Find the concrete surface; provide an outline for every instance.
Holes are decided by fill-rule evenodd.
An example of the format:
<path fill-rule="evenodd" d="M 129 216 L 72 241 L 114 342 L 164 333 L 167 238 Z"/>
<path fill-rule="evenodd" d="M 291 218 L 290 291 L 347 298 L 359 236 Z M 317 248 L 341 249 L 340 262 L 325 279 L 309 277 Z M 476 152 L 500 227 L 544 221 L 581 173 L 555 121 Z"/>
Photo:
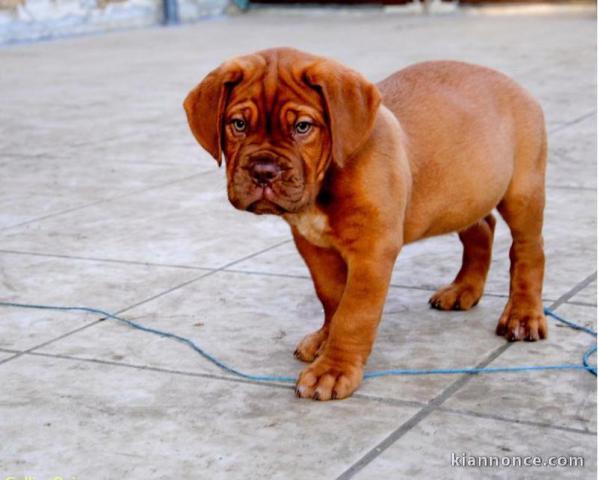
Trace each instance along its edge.
<path fill-rule="evenodd" d="M 545 235 L 548 261 L 544 303 L 574 321 L 596 327 L 596 24 L 593 12 L 543 15 L 457 14 L 423 17 L 364 10 L 359 12 L 269 11 L 178 28 L 153 29 L 0 49 L 0 300 L 101 307 L 158 328 L 189 336 L 225 361 L 252 373 L 297 374 L 302 366 L 291 355 L 297 341 L 321 322 L 321 311 L 306 270 L 290 242 L 289 230 L 281 220 L 236 212 L 226 201 L 223 171 L 196 145 L 186 126 L 181 101 L 192 86 L 226 57 L 269 46 L 290 45 L 338 58 L 376 80 L 417 60 L 452 58 L 482 63 L 503 70 L 534 92 L 545 108 L 551 143 Z M 582 371 L 456 376 L 391 377 L 366 381 L 353 399 L 324 403 L 296 400 L 289 385 L 251 383 L 223 373 L 182 345 L 86 314 L 2 309 L 0 316 L 0 478 L 201 478 L 360 479 L 397 478 L 596 478 L 596 378 Z M 507 345 L 492 332 L 508 292 L 508 233 L 500 222 L 487 294 L 473 311 L 446 313 L 430 310 L 426 302 L 433 290 L 451 279 L 459 266 L 460 246 L 454 235 L 407 246 L 399 257 L 370 369 L 493 366 L 577 362 L 593 338 L 551 323 L 549 341 Z M 584 467 L 452 467 L 450 455 L 583 456 Z"/>

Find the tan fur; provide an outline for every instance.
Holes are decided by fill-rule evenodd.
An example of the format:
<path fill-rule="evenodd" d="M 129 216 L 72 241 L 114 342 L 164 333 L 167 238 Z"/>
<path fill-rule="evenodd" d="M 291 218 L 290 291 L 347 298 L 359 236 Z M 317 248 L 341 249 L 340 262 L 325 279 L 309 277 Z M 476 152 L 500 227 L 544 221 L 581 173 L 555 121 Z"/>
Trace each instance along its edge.
<path fill-rule="evenodd" d="M 243 210 L 281 215 L 290 225 L 297 247 L 308 266 L 325 313 L 324 326 L 301 340 L 294 355 L 310 364 L 299 377 L 296 390 L 297 396 L 324 400 L 348 397 L 359 385 L 374 341 L 395 260 L 403 245 L 430 236 L 457 231 L 464 248 L 462 267 L 453 282 L 432 295 L 431 306 L 443 310 L 472 308 L 481 298 L 490 263 L 495 220 L 491 213 L 496 207 L 512 232 L 510 297 L 495 331 L 509 340 L 537 340 L 548 335 L 541 300 L 544 265 L 542 238 L 546 152 L 546 135 L 542 111 L 534 99 L 512 80 L 493 70 L 460 62 L 426 62 L 403 69 L 374 86 L 357 73 L 333 61 L 290 49 L 272 49 L 229 61 L 210 74 L 185 99 L 185 107 L 194 137 L 219 161 L 221 149 L 227 161 L 228 191 L 232 205 Z M 299 123 L 307 118 L 312 126 L 304 134 Z M 236 127 L 239 117 L 246 124 Z"/>
<path fill-rule="evenodd" d="M 329 224 L 327 215 L 315 206 L 304 211 L 296 214 L 285 215 L 284 217 L 287 222 L 297 230 L 298 234 L 305 238 L 311 243 L 319 247 L 326 248 L 331 248 L 331 239 L 330 237 L 332 233 Z"/>

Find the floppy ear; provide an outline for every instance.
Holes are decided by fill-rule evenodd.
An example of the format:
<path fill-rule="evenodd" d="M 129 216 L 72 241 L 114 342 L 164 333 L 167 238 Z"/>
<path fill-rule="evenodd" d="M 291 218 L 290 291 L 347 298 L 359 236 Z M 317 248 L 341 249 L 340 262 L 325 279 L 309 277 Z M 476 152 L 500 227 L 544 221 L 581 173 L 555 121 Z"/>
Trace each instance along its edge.
<path fill-rule="evenodd" d="M 350 156 L 364 143 L 371 133 L 381 100 L 381 96 L 376 86 L 371 83 L 358 73 L 334 61 L 326 59 L 314 64 L 306 69 L 304 76 L 310 85 L 321 91 L 332 135 L 332 151 L 333 161 L 342 168 Z"/>
<path fill-rule="evenodd" d="M 184 107 L 190 128 L 194 136 L 204 149 L 208 151 L 216 160 L 221 166 L 222 143 L 221 134 L 224 109 L 230 89 L 242 79 L 243 73 L 241 65 L 232 59 L 211 72 L 189 93 L 184 102 Z"/>

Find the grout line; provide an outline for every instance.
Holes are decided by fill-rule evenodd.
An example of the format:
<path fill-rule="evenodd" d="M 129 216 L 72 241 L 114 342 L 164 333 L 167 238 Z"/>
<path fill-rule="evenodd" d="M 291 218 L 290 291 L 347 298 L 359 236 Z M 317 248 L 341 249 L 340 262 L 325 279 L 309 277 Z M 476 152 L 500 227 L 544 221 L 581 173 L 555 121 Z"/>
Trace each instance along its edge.
<path fill-rule="evenodd" d="M 473 417 L 494 420 L 501 422 L 512 423 L 556 430 L 569 432 L 578 434 L 596 436 L 596 432 L 589 430 L 577 428 L 555 425 L 547 423 L 508 418 L 498 415 L 487 414 L 464 410 L 455 409 L 439 406 L 437 410 L 444 412 L 471 417 Z"/>
<path fill-rule="evenodd" d="M 359 472 L 373 461 L 382 453 L 411 430 L 418 424 L 441 406 L 447 400 L 470 381 L 477 374 L 465 374 L 452 383 L 439 394 L 435 397 L 424 407 L 392 432 L 340 475 L 336 480 L 347 480 L 352 478 Z M 597 273 L 596 271 L 577 284 L 571 289 L 560 297 L 550 305 L 549 309 L 556 309 L 596 279 Z M 495 349 L 480 362 L 476 366 L 476 368 L 484 368 L 495 360 L 514 344 L 514 342 L 509 343 L 504 343 Z"/>
<path fill-rule="evenodd" d="M 433 412 L 457 391 L 469 381 L 474 375 L 463 375 L 453 382 L 425 406 L 416 413 L 392 432 L 388 436 L 369 451 L 340 475 L 336 480 L 347 480 L 352 478 L 381 454 Z M 476 365 L 475 368 L 484 368 L 494 360 L 507 349 L 510 344 L 505 343 L 494 350 L 483 360 Z"/>
<path fill-rule="evenodd" d="M 261 274 L 258 272 L 250 272 L 230 269 L 230 267 L 283 245 L 292 241 L 288 239 L 251 254 L 214 269 L 208 269 L 205 273 L 141 301 L 113 313 L 120 314 L 161 297 L 186 286 L 196 281 L 219 272 L 228 272 L 254 274 Z M 597 272 L 594 272 L 568 292 L 552 303 L 549 308 L 554 309 L 563 304 L 591 283 L 597 279 Z M 19 356 L 45 346 L 98 323 L 104 320 L 105 318 L 100 319 L 65 334 L 54 339 L 31 348 L 23 352 L 18 353 L 14 356 L 0 361 L 0 364 Z M 391 285 L 391 287 L 408 289 L 427 290 L 425 287 Z M 484 295 L 501 297 L 504 295 L 487 293 Z M 284 274 L 265 274 L 263 275 L 286 276 L 290 276 Z M 310 278 L 306 276 L 292 276 L 294 278 Z M 30 254 L 22 252 L 9 252 L 16 253 Z M 43 254 L 31 254 L 43 256 Z"/>
<path fill-rule="evenodd" d="M 418 402 L 388 399 L 356 393 L 355 397 L 367 400 L 378 401 L 396 405 L 422 407 L 417 413 L 391 433 L 387 438 L 341 475 L 338 479 L 346 479 L 351 478 L 357 473 L 434 411 L 437 410 L 513 423 L 520 423 L 535 426 L 587 434 L 592 434 L 592 432 L 540 423 L 523 421 L 473 412 L 455 410 L 441 407 L 443 403 L 467 383 L 473 375 L 464 375 L 450 385 L 426 405 Z M 82 361 L 177 374 L 282 388 L 289 389 L 294 388 L 288 385 L 266 382 L 255 382 L 237 378 L 205 373 L 197 373 L 180 371 L 154 367 L 140 366 L 96 359 L 85 359 L 63 355 L 52 354 L 34 351 L 59 340 L 101 323 L 105 319 L 101 318 L 90 323 L 24 351 L 17 351 L 0 349 L 14 355 L 0 361 L 0 365 L 23 355 L 33 355 Z M 290 242 L 286 240 L 224 265 L 154 296 L 120 310 L 116 314 L 121 313 L 153 300 L 185 286 L 195 281 L 226 269 L 232 266 Z M 596 279 L 598 272 L 594 272 L 551 304 L 550 308 L 554 309 L 563 304 Z M 484 367 L 493 361 L 513 344 L 509 343 L 502 345 L 489 354 L 477 367 Z"/>
<path fill-rule="evenodd" d="M 230 266 L 237 264 L 274 249 L 291 241 L 290 238 L 270 246 L 224 265 L 215 269 L 209 271 L 197 277 L 191 279 L 167 290 L 150 297 L 114 313 L 118 315 L 132 309 L 161 297 L 186 286 L 196 281 L 223 271 Z"/>
<path fill-rule="evenodd" d="M 201 176 L 207 175 L 214 172 L 207 171 L 176 179 L 163 183 L 116 195 L 104 198 L 85 204 L 52 213 L 39 217 L 21 222 L 16 224 L 10 225 L 0 228 L 0 232 L 4 232 L 11 229 L 31 224 L 61 215 L 70 213 L 100 204 L 110 202 L 134 195 L 165 187 L 174 184 L 192 179 Z"/>
<path fill-rule="evenodd" d="M 216 269 L 208 271 L 199 276 L 193 278 L 143 300 L 112 313 L 118 315 L 168 294 L 174 291 L 185 287 L 194 282 L 219 272 L 230 266 L 234 265 L 278 247 L 292 240 L 287 239 L 241 258 L 228 263 Z M 33 347 L 6 359 L 0 361 L 0 364 L 5 363 L 26 353 L 30 353 L 78 332 L 85 329 L 98 324 L 104 321 L 106 317 L 102 317 L 88 324 L 66 333 L 60 336 Z"/>
<path fill-rule="evenodd" d="M 0 253 L 16 255 L 44 257 L 93 262 L 146 266 L 164 268 L 169 268 L 187 270 L 194 270 L 212 272 L 234 273 L 238 274 L 298 279 L 311 280 L 310 275 L 288 274 L 277 272 L 263 272 L 251 270 L 243 270 L 231 268 L 191 266 L 187 265 L 163 263 L 95 257 L 88 257 L 26 251 L 22 251 L 6 249 L 0 249 Z M 420 286 L 390 283 L 389 288 L 434 292 L 438 288 L 430 286 Z M 577 301 L 566 301 L 567 304 L 591 307 L 597 307 L 596 303 Z M 489 292 L 485 292 L 483 296 L 495 298 L 508 298 L 508 294 Z M 543 302 L 554 302 L 555 300 L 551 298 L 543 298 Z"/>
<path fill-rule="evenodd" d="M 555 190 L 564 190 L 583 191 L 587 191 L 596 192 L 596 188 L 592 187 L 579 186 L 571 185 L 546 185 L 546 189 L 548 190 L 550 189 Z"/>
<path fill-rule="evenodd" d="M 105 319 L 101 318 L 95 320 L 90 323 L 86 324 L 71 331 L 65 333 L 57 337 L 23 351 L 21 351 L 10 357 L 2 360 L 0 360 L 0 365 L 1 365 L 29 353 L 33 352 L 35 349 L 42 348 L 47 345 L 67 337 L 84 330 L 101 322 Z"/>
<path fill-rule="evenodd" d="M 22 354 L 47 358 L 54 358 L 89 363 L 114 366 L 140 370 L 178 375 L 182 376 L 204 378 L 215 380 L 221 380 L 231 382 L 271 387 L 290 390 L 294 390 L 295 386 L 290 384 L 275 382 L 259 382 L 245 379 L 233 376 L 222 375 L 205 372 L 197 372 L 178 370 L 160 367 L 155 367 L 144 365 L 131 364 L 127 363 L 93 358 L 83 358 L 70 355 L 31 351 L 22 352 Z"/>
<path fill-rule="evenodd" d="M 0 166 L 6 165 L 18 162 L 20 160 L 37 160 L 41 159 L 62 160 L 68 160 L 72 158 L 72 155 L 56 155 L 48 153 L 34 154 L 25 154 L 0 152 Z M 122 160 L 123 163 L 130 165 L 137 165 L 143 163 L 143 165 L 162 166 L 179 166 L 196 167 L 198 163 L 198 158 L 189 156 L 190 160 L 175 160 L 171 161 L 163 160 L 149 160 L 145 159 L 141 160 Z M 121 161 L 118 157 L 110 156 L 111 161 Z"/>
<path fill-rule="evenodd" d="M 598 305 L 598 304 L 579 301 L 568 301 L 564 304 L 571 305 L 586 307 L 592 307 L 596 308 Z"/>
<path fill-rule="evenodd" d="M 133 265 L 157 267 L 173 268 L 191 270 L 196 270 L 211 271 L 219 267 L 207 267 L 191 266 L 178 264 L 158 263 L 141 261 L 116 259 L 95 257 L 87 257 L 58 254 L 23 251 L 0 249 L 0 253 L 28 256 L 33 256 L 55 258 L 95 262 L 100 262 Z"/>
<path fill-rule="evenodd" d="M 3 359 L 0 359 L 0 365 L 19 357 L 25 353 L 23 352 L 21 352 Z"/>
<path fill-rule="evenodd" d="M 579 123 L 597 114 L 597 110 L 593 110 L 574 119 L 563 124 L 556 126 L 548 131 L 549 136 L 550 135 L 565 129 L 571 126 Z"/>
<path fill-rule="evenodd" d="M 24 221 L 16 224 L 10 225 L 0 228 L 0 232 L 4 232 L 10 229 L 19 227 L 27 225 L 36 222 L 41 221 L 60 215 L 66 214 L 83 209 L 97 205 L 103 203 L 107 201 L 107 199 L 101 199 L 93 202 L 88 203 L 67 209 L 58 211 L 47 215 Z"/>
<path fill-rule="evenodd" d="M 112 263 L 128 265 L 138 265 L 152 267 L 177 268 L 183 270 L 221 271 L 227 273 L 239 273 L 245 275 L 254 275 L 268 277 L 293 278 L 303 280 L 311 280 L 310 275 L 304 275 L 274 272 L 262 272 L 255 270 L 241 270 L 234 268 L 210 267 L 203 267 L 191 265 L 183 265 L 175 263 L 158 263 L 133 260 L 124 260 L 113 258 L 89 257 L 84 257 L 73 255 L 66 255 L 55 253 L 46 253 L 17 250 L 0 249 L 0 253 L 5 253 L 11 255 L 30 255 L 36 257 L 61 258 L 67 260 L 79 260 L 83 261 Z M 388 287 L 393 288 L 409 290 L 419 290 L 429 292 L 435 292 L 438 288 L 413 285 L 405 285 L 397 283 L 391 283 Z M 508 298 L 509 294 L 503 293 L 485 292 L 484 297 L 503 298 Z M 585 307 L 594 307 L 598 304 L 585 302 L 565 302 L 573 305 L 577 305 Z M 543 298 L 543 302 L 554 302 L 553 298 Z"/>
<path fill-rule="evenodd" d="M 294 389 L 293 385 L 274 382 L 259 382 L 231 376 L 221 375 L 204 372 L 195 372 L 121 362 L 92 358 L 85 358 L 69 355 L 43 352 L 10 350 L 0 348 L 0 352 L 13 353 L 19 353 L 15 356 L 27 355 L 48 358 L 52 358 L 119 367 L 198 378 L 203 378 L 220 381 L 224 381 L 290 390 Z M 596 432 L 582 429 L 523 420 L 465 410 L 461 410 L 438 406 L 437 410 L 443 412 L 478 418 L 494 420 L 499 422 L 519 424 L 579 434 L 596 436 Z M 355 393 L 351 397 L 367 401 L 371 401 L 397 407 L 425 408 L 428 404 L 423 402 L 382 397 L 365 394 Z"/>
<path fill-rule="evenodd" d="M 356 398 L 384 403 L 397 406 L 420 407 L 420 411 L 403 424 L 373 450 L 372 450 L 338 478 L 350 478 L 363 468 L 435 410 L 480 418 L 485 418 L 508 423 L 516 423 L 582 434 L 588 434 L 595 435 L 595 432 L 567 427 L 515 419 L 505 417 L 443 407 L 441 405 L 472 378 L 466 374 L 454 382 L 440 394 L 427 404 L 420 402 L 386 398 L 357 393 L 352 396 Z M 0 365 L 23 355 L 32 355 L 109 365 L 188 376 L 206 378 L 271 387 L 287 389 L 292 389 L 294 386 L 272 382 L 258 382 L 216 374 L 192 372 L 103 360 L 82 358 L 66 355 L 38 352 L 36 350 L 102 322 L 105 319 L 98 319 L 91 323 L 53 339 L 24 351 L 6 349 L 0 348 L 2 352 L 16 354 L 0 361 Z M 557 308 L 596 279 L 596 272 L 586 278 L 552 304 L 550 308 Z M 502 344 L 477 365 L 482 368 L 492 362 L 513 344 Z M 229 263 L 228 265 L 235 264 L 291 241 L 287 240 L 238 260 Z M 174 289 L 171 289 L 158 295 L 116 312 L 121 313 L 166 294 Z M 203 278 L 217 272 L 211 271 L 191 281 Z M 174 288 L 181 288 L 191 282 L 186 282 Z M 218 271 L 222 271 L 226 266 L 222 266 Z"/>
<path fill-rule="evenodd" d="M 298 279 L 307 280 L 311 280 L 310 275 L 289 274 L 274 272 L 264 272 L 248 270 L 243 270 L 231 268 L 191 266 L 178 264 L 161 263 L 94 257 L 87 257 L 25 251 L 21 251 L 6 249 L 0 249 L 0 253 L 16 255 L 44 257 L 83 261 L 146 266 L 164 268 L 168 268 L 214 272 L 232 273 L 250 275 Z M 438 288 L 430 286 L 419 286 L 390 283 L 389 288 L 434 292 Z M 495 298 L 508 298 L 508 294 L 489 292 L 485 292 L 483 296 Z M 596 304 L 583 302 L 565 302 L 582 306 L 596 306 Z M 543 298 L 543 302 L 553 302 L 554 300 L 550 298 Z"/>
<path fill-rule="evenodd" d="M 286 278 L 303 279 L 311 279 L 310 275 L 288 274 L 273 272 L 264 272 L 248 270 L 230 269 L 228 268 L 223 271 L 228 272 L 250 275 L 267 276 Z M 433 292 L 437 291 L 438 287 L 418 286 L 392 283 L 388 286 L 391 288 L 424 291 Z M 491 292 L 486 292 L 482 295 L 495 298 L 508 298 L 508 294 L 495 293 Z M 548 298 L 544 298 L 543 302 L 552 302 L 555 300 Z M 587 306 L 595 306 L 589 304 Z"/>
<path fill-rule="evenodd" d="M 585 429 L 555 425 L 547 423 L 530 421 L 490 414 L 483 413 L 467 410 L 456 409 L 440 406 L 436 409 L 439 411 L 473 417 L 493 420 L 506 423 L 513 423 L 564 431 L 587 435 L 596 435 L 596 432 Z M 416 401 L 411 401 L 356 393 L 352 396 L 394 406 L 424 407 L 428 404 Z"/>
<path fill-rule="evenodd" d="M 268 276 L 286 278 L 300 279 L 304 279 L 311 280 L 311 277 L 309 275 L 293 274 L 288 274 L 276 272 L 264 272 L 249 270 L 241 270 L 237 269 L 227 268 L 225 271 L 233 273 L 244 274 L 249 275 Z"/>
<path fill-rule="evenodd" d="M 598 270 L 595 272 L 586 277 L 586 278 L 573 287 L 573 288 L 564 294 L 551 304 L 548 308 L 553 310 L 557 308 L 561 305 L 565 303 L 590 284 L 597 279 Z"/>
<path fill-rule="evenodd" d="M 438 287 L 434 287 L 406 285 L 398 284 L 390 284 L 391 288 L 403 289 L 416 290 L 421 291 L 434 292 L 438 290 Z M 500 298 L 508 298 L 508 294 L 503 294 L 488 292 L 483 292 L 483 296 L 495 297 Z"/>
<path fill-rule="evenodd" d="M 83 147 L 96 147 L 102 145 L 110 144 L 112 142 L 124 141 L 132 139 L 139 138 L 139 132 L 129 132 L 117 134 L 115 133 L 103 138 L 93 139 L 69 143 L 69 148 L 77 149 Z M 71 155 L 51 153 L 48 151 L 43 151 L 39 153 L 31 154 L 12 152 L 3 152 L 0 157 L 12 157 L 17 156 L 23 158 L 28 158 L 33 159 L 38 158 L 63 159 L 72 158 L 72 153 Z M 155 115 L 147 120 L 149 121 L 156 120 L 159 116 Z M 171 128 L 175 125 L 163 125 L 163 128 Z"/>
<path fill-rule="evenodd" d="M 353 398 L 353 397 L 393 406 L 405 406 L 410 407 L 421 408 L 425 407 L 428 403 L 414 400 L 407 400 L 385 397 L 381 397 L 376 395 L 372 395 L 363 393 L 359 393 L 359 390 L 350 397 Z"/>
<path fill-rule="evenodd" d="M 0 352 L 7 353 L 22 353 L 22 350 L 11 349 L 1 348 L 0 347 Z"/>

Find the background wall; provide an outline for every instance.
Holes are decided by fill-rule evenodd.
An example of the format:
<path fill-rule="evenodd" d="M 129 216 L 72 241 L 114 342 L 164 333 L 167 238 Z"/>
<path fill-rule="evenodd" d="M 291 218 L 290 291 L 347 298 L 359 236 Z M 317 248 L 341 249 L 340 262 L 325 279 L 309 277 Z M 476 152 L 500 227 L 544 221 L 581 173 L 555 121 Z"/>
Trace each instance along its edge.
<path fill-rule="evenodd" d="M 163 18 L 163 0 L 0 0 L 0 44 L 60 37 L 74 34 L 91 33 L 126 28 L 147 26 L 161 23 Z M 227 4 L 227 0 L 178 0 L 178 8 L 181 21 L 192 21 L 203 17 L 221 14 Z"/>
<path fill-rule="evenodd" d="M 54 38 L 85 33 L 93 33 L 118 29 L 151 26 L 162 22 L 164 15 L 163 0 L 0 0 L 0 44 Z M 342 4 L 351 5 L 365 3 L 396 5 L 423 1 L 416 0 L 251 0 L 177 0 L 179 17 L 182 22 L 189 22 L 205 17 L 223 14 L 228 3 L 235 3 L 238 7 L 245 8 L 251 4 L 269 3 L 274 4 L 312 3 L 327 4 Z M 460 4 L 501 3 L 521 2 L 526 3 L 538 2 L 540 0 L 459 0 Z M 547 3 L 583 3 L 584 0 L 556 0 Z M 457 0 L 440 0 L 447 3 L 457 3 Z M 587 4 L 593 0 L 585 0 Z"/>

